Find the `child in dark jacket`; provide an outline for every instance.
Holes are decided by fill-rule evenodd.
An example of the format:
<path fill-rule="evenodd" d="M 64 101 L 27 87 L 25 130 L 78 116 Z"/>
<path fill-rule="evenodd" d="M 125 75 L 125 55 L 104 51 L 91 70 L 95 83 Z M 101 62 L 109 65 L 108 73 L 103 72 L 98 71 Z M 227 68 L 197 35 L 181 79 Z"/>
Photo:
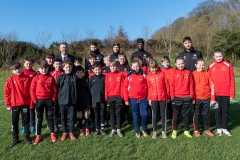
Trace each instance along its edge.
<path fill-rule="evenodd" d="M 88 80 L 84 75 L 84 68 L 81 66 L 76 66 L 74 70 L 74 74 L 76 75 L 78 79 L 77 80 L 78 101 L 77 110 L 78 114 L 78 118 L 80 130 L 80 136 L 82 136 L 84 135 L 83 122 L 83 118 L 85 118 L 85 123 L 86 127 L 85 132 L 87 137 L 90 133 L 89 124 L 89 116 L 88 112 L 90 108 L 90 97 L 89 84 Z"/>
<path fill-rule="evenodd" d="M 92 107 L 94 111 L 95 117 L 95 124 L 96 130 L 93 135 L 96 136 L 100 134 L 100 133 L 105 136 L 106 134 L 105 130 L 104 129 L 104 110 L 105 104 L 104 106 L 105 101 L 104 92 L 104 87 L 105 75 L 102 74 L 102 71 L 101 64 L 97 62 L 93 65 L 92 66 L 94 74 L 95 75 L 91 77 L 89 81 L 89 86 L 92 99 Z"/>
<path fill-rule="evenodd" d="M 71 140 L 76 140 L 76 138 L 73 133 L 74 132 L 74 128 L 76 113 L 76 106 L 78 103 L 77 84 L 77 77 L 73 74 L 72 70 L 73 68 L 73 64 L 70 60 L 66 60 L 62 63 L 63 71 L 64 69 L 64 74 L 60 75 L 57 81 L 58 97 L 58 102 L 60 107 L 61 117 L 62 127 L 63 133 L 61 139 L 61 141 L 65 141 L 67 137 L 67 124 L 68 114 L 69 116 L 69 135 Z"/>

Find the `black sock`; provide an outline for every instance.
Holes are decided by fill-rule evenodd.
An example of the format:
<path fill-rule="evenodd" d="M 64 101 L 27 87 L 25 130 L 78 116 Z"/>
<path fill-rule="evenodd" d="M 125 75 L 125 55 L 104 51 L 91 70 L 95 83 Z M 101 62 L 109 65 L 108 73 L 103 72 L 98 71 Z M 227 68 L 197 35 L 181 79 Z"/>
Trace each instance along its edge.
<path fill-rule="evenodd" d="M 89 128 L 89 119 L 85 119 L 86 128 L 90 129 Z"/>

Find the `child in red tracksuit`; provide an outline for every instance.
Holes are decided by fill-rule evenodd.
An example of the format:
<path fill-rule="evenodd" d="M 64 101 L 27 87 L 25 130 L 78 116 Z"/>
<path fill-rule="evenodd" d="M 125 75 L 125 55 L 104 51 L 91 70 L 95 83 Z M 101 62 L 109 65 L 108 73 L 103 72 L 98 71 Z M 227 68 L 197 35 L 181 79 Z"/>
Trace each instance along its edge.
<path fill-rule="evenodd" d="M 24 67 L 26 68 L 21 71 L 26 75 L 30 77 L 30 79 L 31 81 L 34 77 L 35 76 L 37 75 L 37 72 L 32 69 L 32 67 L 34 63 L 33 59 L 27 58 L 25 58 L 24 61 Z M 35 132 L 35 108 L 31 108 L 33 109 L 30 109 L 30 132 Z M 22 127 L 22 133 L 24 133 L 24 127 Z M 34 106 L 33 103 L 31 106 L 35 107 Z"/>
<path fill-rule="evenodd" d="M 12 72 L 14 75 L 9 78 L 6 82 L 4 88 L 4 98 L 6 106 L 8 110 L 11 110 L 11 115 L 12 131 L 13 141 L 10 145 L 10 147 L 12 147 L 19 143 L 18 125 L 19 119 L 19 115 L 21 112 L 22 121 L 25 132 L 25 140 L 26 144 L 31 144 L 32 142 L 30 139 L 29 135 L 30 135 L 29 129 L 30 123 L 30 118 L 29 107 L 32 108 L 32 106 L 30 106 L 31 96 L 30 98 L 29 90 L 31 82 L 30 78 L 22 73 L 22 68 L 20 63 L 16 62 L 12 64 L 10 68 Z"/>
<path fill-rule="evenodd" d="M 189 113 L 192 100 L 194 98 L 193 81 L 191 72 L 185 69 L 185 62 L 183 57 L 178 56 L 175 60 L 175 64 L 177 68 L 172 75 L 172 77 L 170 81 L 170 93 L 172 101 L 173 111 L 172 127 L 173 131 L 172 133 L 172 137 L 174 140 L 177 136 L 177 130 L 178 118 L 181 110 L 182 110 L 182 114 L 184 127 L 184 135 L 188 137 L 188 138 L 192 138 L 192 137 L 189 132 Z"/>
<path fill-rule="evenodd" d="M 147 86 L 146 77 L 141 68 L 138 60 L 133 60 L 131 64 L 131 69 L 125 79 L 124 84 L 124 100 L 126 105 L 130 105 L 129 104 L 130 101 L 132 112 L 134 125 L 134 129 L 136 133 L 136 138 L 140 138 L 139 116 L 140 115 L 141 115 L 142 123 L 142 132 L 143 136 L 147 137 L 148 136 L 147 131 L 148 109 L 147 90 Z"/>
<path fill-rule="evenodd" d="M 231 136 L 230 132 L 227 129 L 228 110 L 230 103 L 230 99 L 233 99 L 235 95 L 235 88 L 234 71 L 232 65 L 223 59 L 223 52 L 218 49 L 214 51 L 214 56 L 213 56 L 215 61 L 211 64 L 210 64 L 208 68 L 208 72 L 211 74 L 215 88 L 216 101 L 218 102 L 219 106 L 215 111 L 215 115 L 217 130 L 217 135 L 222 136 L 222 132 L 223 133 L 228 136 Z"/>
<path fill-rule="evenodd" d="M 164 72 L 169 84 L 170 84 L 170 80 L 173 72 L 174 72 L 174 68 L 170 66 L 170 60 L 168 56 L 163 56 L 161 60 L 162 64 L 161 71 Z M 169 114 L 169 118 L 172 119 L 173 115 L 173 112 L 171 98 L 170 100 L 167 104 L 167 106 Z"/>
<path fill-rule="evenodd" d="M 143 58 L 141 56 L 138 56 L 134 57 L 134 60 L 138 60 L 140 64 L 140 66 L 144 72 L 144 74 L 146 74 L 147 76 L 148 71 L 147 66 L 143 66 L 142 64 Z"/>
<path fill-rule="evenodd" d="M 166 77 L 164 73 L 160 70 L 158 65 L 156 61 L 155 60 L 151 60 L 148 64 L 149 72 L 146 78 L 147 80 L 148 91 L 148 95 L 149 105 L 151 106 L 152 112 L 152 120 L 153 130 L 153 134 L 152 138 L 155 139 L 157 138 L 157 114 L 160 109 L 161 118 L 162 122 L 162 138 L 167 138 L 166 131 L 167 116 L 166 115 L 166 108 L 167 100 L 168 102 L 170 97 L 169 92 L 169 85 Z"/>
<path fill-rule="evenodd" d="M 209 130 L 210 114 L 210 100 L 213 105 L 215 102 L 214 85 L 211 76 L 208 72 L 204 70 L 204 60 L 202 59 L 198 59 L 196 62 L 195 67 L 196 65 L 196 70 L 192 72 L 194 83 L 195 99 L 196 97 L 195 104 L 194 116 L 193 120 L 194 132 L 195 137 L 200 137 L 201 135 L 199 131 L 200 116 L 202 115 L 203 116 L 204 128 L 204 133 L 209 136 L 213 137 L 215 135 Z"/>
<path fill-rule="evenodd" d="M 34 144 L 38 144 L 41 140 L 41 132 L 43 117 L 44 111 L 44 107 L 46 110 L 46 117 L 48 125 L 50 129 L 51 135 L 50 135 L 52 142 L 56 142 L 56 136 L 54 132 L 53 114 L 54 110 L 54 104 L 56 101 L 57 90 L 56 87 L 56 82 L 54 78 L 49 74 L 48 73 L 49 66 L 46 61 L 42 61 L 38 63 L 38 69 L 40 72 L 40 74 L 34 77 L 32 81 L 30 89 L 30 93 L 32 100 L 35 105 L 37 117 L 36 132 L 36 138 L 34 142 Z"/>
<path fill-rule="evenodd" d="M 121 121 L 122 103 L 122 96 L 123 98 L 122 90 L 122 86 L 124 82 L 124 78 L 122 74 L 118 71 L 117 70 L 118 66 L 118 62 L 111 60 L 110 63 L 110 68 L 111 72 L 106 75 L 105 82 L 105 99 L 107 103 L 110 115 L 111 125 L 112 130 L 110 133 L 110 137 L 112 137 L 116 132 L 115 128 L 115 124 L 117 124 L 117 133 L 119 137 L 123 137 L 123 135 L 121 132 Z"/>

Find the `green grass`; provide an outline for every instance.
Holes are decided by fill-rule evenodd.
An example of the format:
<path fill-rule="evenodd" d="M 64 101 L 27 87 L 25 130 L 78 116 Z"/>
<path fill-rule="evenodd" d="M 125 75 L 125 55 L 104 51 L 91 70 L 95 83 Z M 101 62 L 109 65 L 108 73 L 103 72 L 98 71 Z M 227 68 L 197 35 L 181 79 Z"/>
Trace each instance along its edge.
<path fill-rule="evenodd" d="M 64 142 L 60 141 L 61 132 L 57 132 L 58 140 L 54 143 L 51 142 L 49 136 L 49 130 L 46 129 L 46 121 L 44 121 L 44 125 L 42 130 L 43 140 L 39 145 L 34 145 L 26 146 L 23 140 L 23 135 L 20 134 L 21 143 L 12 148 L 8 147 L 12 140 L 10 128 L 11 117 L 10 112 L 6 110 L 3 100 L 3 81 L 0 84 L 0 93 L 0 138 L 0 155 L 1 159 L 42 159 L 102 159 L 176 159 L 180 160 L 184 159 L 227 159 L 231 160 L 235 159 L 239 159 L 240 155 L 239 149 L 240 147 L 240 115 L 239 117 L 240 109 L 240 105 L 237 103 L 231 103 L 229 110 L 228 128 L 232 134 L 232 137 L 228 137 L 224 135 L 221 137 L 216 136 L 214 137 L 208 137 L 204 135 L 197 139 L 198 138 L 189 139 L 183 136 L 183 130 L 179 126 L 179 133 L 177 139 L 174 140 L 170 138 L 171 132 L 171 125 L 169 121 L 167 131 L 168 137 L 165 141 L 160 136 L 155 140 L 151 139 L 152 131 L 151 123 L 148 125 L 150 136 L 137 139 L 133 130 L 133 125 L 123 127 L 122 130 L 125 136 L 122 138 L 115 136 L 111 138 L 108 136 L 104 137 L 100 136 L 95 137 L 91 136 L 87 137 L 79 137 L 75 142 L 68 139 Z M 240 93 L 238 93 L 240 86 L 240 78 L 236 78 L 236 85 L 237 90 L 236 97 L 234 100 L 238 102 L 240 99 Z M 214 112 L 211 110 L 211 129 L 215 134 L 216 130 L 214 116 Z M 161 129 L 160 123 L 158 123 L 158 135 L 160 135 Z M 35 137 L 32 133 L 30 137 L 34 140 Z M 76 130 L 76 135 L 79 135 L 77 127 Z M 108 134 L 111 130 L 107 127 Z M 192 125 L 190 132 L 193 133 Z M 92 125 L 91 131 L 94 130 Z M 192 122 L 192 118 L 190 118 L 190 122 Z"/>

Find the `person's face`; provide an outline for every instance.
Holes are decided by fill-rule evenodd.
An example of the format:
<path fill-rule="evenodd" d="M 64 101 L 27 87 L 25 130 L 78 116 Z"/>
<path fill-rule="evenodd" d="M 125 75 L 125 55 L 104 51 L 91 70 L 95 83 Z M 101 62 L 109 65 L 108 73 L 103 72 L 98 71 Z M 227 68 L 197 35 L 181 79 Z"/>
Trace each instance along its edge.
<path fill-rule="evenodd" d="M 82 65 L 79 61 L 75 61 L 74 64 L 74 66 L 81 66 Z"/>
<path fill-rule="evenodd" d="M 110 65 L 110 71 L 112 72 L 116 72 L 117 70 L 117 66 Z"/>
<path fill-rule="evenodd" d="M 65 44 L 61 44 L 60 46 L 60 50 L 62 55 L 66 55 L 68 52 L 68 46 Z"/>
<path fill-rule="evenodd" d="M 133 63 L 131 67 L 131 69 L 135 70 L 137 73 L 140 69 L 140 67 L 138 63 Z"/>
<path fill-rule="evenodd" d="M 53 57 L 46 57 L 45 60 L 47 61 L 48 65 L 53 65 Z"/>
<path fill-rule="evenodd" d="M 21 67 L 17 69 L 13 69 L 12 72 L 14 74 L 18 75 L 22 74 L 22 67 Z"/>
<path fill-rule="evenodd" d="M 100 75 L 102 71 L 102 68 L 100 67 L 95 67 L 93 70 L 93 71 L 95 75 Z"/>
<path fill-rule="evenodd" d="M 30 61 L 25 61 L 24 63 L 24 67 L 28 70 L 32 69 L 33 63 Z"/>
<path fill-rule="evenodd" d="M 97 50 L 97 46 L 93 45 L 91 45 L 90 48 L 91 51 L 96 51 Z"/>
<path fill-rule="evenodd" d="M 151 67 L 149 68 L 150 72 L 155 73 L 153 74 L 157 73 L 158 69 L 159 68 L 153 67 Z"/>
<path fill-rule="evenodd" d="M 213 54 L 215 55 L 213 57 L 215 61 L 220 62 L 223 60 L 223 56 L 222 53 L 217 52 Z"/>
<path fill-rule="evenodd" d="M 192 46 L 192 42 L 190 40 L 186 40 L 183 44 L 186 50 L 190 50 Z"/>
<path fill-rule="evenodd" d="M 82 71 L 78 71 L 74 74 L 79 78 L 80 78 L 80 79 L 84 77 L 84 72 Z"/>
<path fill-rule="evenodd" d="M 39 67 L 38 70 L 40 73 L 44 75 L 48 73 L 48 69 L 50 69 L 48 67 L 44 68 L 45 67 Z"/>
<path fill-rule="evenodd" d="M 110 63 L 109 64 L 110 60 L 111 59 L 105 59 L 104 62 L 107 67 L 109 67 Z"/>
<path fill-rule="evenodd" d="M 116 53 L 120 51 L 120 50 L 119 46 L 113 46 L 113 52 Z"/>
<path fill-rule="evenodd" d="M 65 65 L 63 68 L 63 69 L 66 74 L 70 74 L 72 71 L 72 67 L 73 69 L 72 65 L 66 64 Z"/>
<path fill-rule="evenodd" d="M 178 69 L 180 70 L 184 69 L 185 65 L 185 64 L 184 60 L 180 59 L 178 59 L 175 64 Z"/>
<path fill-rule="evenodd" d="M 197 71 L 203 71 L 203 70 L 205 66 L 204 61 L 198 61 L 197 64 L 195 64 Z"/>
<path fill-rule="evenodd" d="M 169 68 L 170 64 L 169 62 L 165 60 L 165 61 L 162 62 L 162 64 L 165 68 Z"/>
<path fill-rule="evenodd" d="M 89 61 L 92 66 L 96 61 L 96 59 L 94 58 L 90 58 Z"/>
<path fill-rule="evenodd" d="M 121 65 L 124 64 L 125 64 L 126 60 L 127 59 L 123 56 L 119 56 L 118 58 L 119 62 Z"/>
<path fill-rule="evenodd" d="M 54 65 L 55 70 L 61 70 L 62 68 L 62 63 L 60 62 L 56 62 L 58 61 L 54 62 L 53 67 Z"/>
<path fill-rule="evenodd" d="M 138 43 L 137 47 L 139 48 L 137 49 L 143 49 L 144 47 L 143 43 Z"/>

